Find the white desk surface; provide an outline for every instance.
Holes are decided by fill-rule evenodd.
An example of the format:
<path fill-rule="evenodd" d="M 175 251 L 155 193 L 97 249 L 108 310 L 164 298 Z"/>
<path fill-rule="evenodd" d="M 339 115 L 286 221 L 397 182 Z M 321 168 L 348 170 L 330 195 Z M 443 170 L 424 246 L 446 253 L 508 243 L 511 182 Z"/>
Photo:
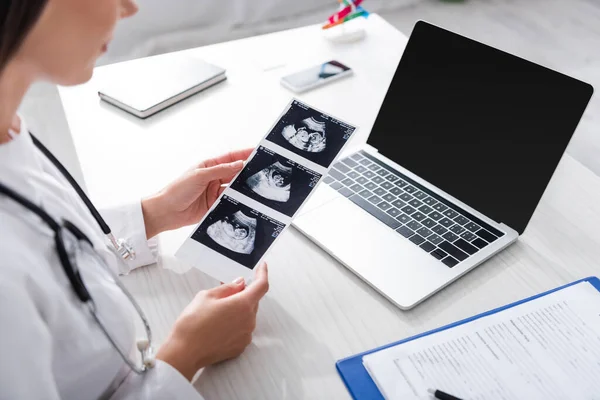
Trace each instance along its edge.
<path fill-rule="evenodd" d="M 334 367 L 338 359 L 455 321 L 600 271 L 600 179 L 569 156 L 565 155 L 523 237 L 514 245 L 409 312 L 400 311 L 293 228 L 288 230 L 268 255 L 272 288 L 261 304 L 254 342 L 240 358 L 204 370 L 194 385 L 208 399 L 281 399 L 350 398 Z M 293 95 L 279 86 L 279 78 L 289 72 L 335 58 L 355 68 L 355 76 L 299 96 L 302 100 L 361 127 L 354 144 L 366 140 L 404 47 L 407 38 L 375 14 L 366 22 L 368 37 L 362 42 L 335 46 L 323 40 L 318 25 L 175 53 L 171 57 L 197 56 L 227 68 L 229 80 L 144 121 L 98 101 L 96 90 L 103 80 L 111 77 L 110 66 L 98 68 L 91 82 L 75 88 L 59 89 L 90 196 L 101 207 L 155 192 L 196 162 L 232 149 L 255 146 Z M 123 279 L 147 313 L 158 343 L 164 339 L 179 313 L 198 291 L 215 286 L 218 282 L 180 262 L 172 256 L 191 228 L 160 235 L 161 255 L 159 265 L 139 269 Z"/>

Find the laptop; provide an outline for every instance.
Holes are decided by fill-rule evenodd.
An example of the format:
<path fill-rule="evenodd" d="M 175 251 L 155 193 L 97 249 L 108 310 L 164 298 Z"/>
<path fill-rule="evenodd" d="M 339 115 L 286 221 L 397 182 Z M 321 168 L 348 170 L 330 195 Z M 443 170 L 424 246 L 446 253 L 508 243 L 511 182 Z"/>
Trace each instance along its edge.
<path fill-rule="evenodd" d="M 329 174 L 293 223 L 299 230 L 401 309 L 409 309 L 515 242 L 525 230 L 594 92 L 589 84 L 420 20 L 414 28 L 366 143 L 334 165 Z"/>
<path fill-rule="evenodd" d="M 194 57 L 174 54 L 166 54 L 119 63 L 104 67 L 102 71 L 110 71 L 110 79 L 102 82 L 98 95 L 104 101 L 140 118 L 145 119 L 165 109 L 221 82 L 226 80 L 226 71 L 222 68 Z"/>

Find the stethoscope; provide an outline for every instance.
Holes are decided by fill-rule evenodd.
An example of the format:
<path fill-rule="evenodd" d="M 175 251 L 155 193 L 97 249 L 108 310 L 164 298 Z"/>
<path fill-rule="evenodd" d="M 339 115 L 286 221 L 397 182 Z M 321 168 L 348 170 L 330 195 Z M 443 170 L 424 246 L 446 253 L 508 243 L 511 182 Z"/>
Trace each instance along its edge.
<path fill-rule="evenodd" d="M 114 349 L 118 352 L 125 363 L 136 373 L 141 374 L 155 365 L 155 359 L 153 355 L 151 330 L 147 318 L 137 303 L 112 270 L 106 266 L 101 256 L 94 250 L 91 240 L 79 229 L 69 221 L 63 219 L 62 224 L 54 219 L 44 210 L 13 190 L 0 183 L 0 193 L 5 195 L 40 217 L 50 228 L 54 233 L 55 246 L 62 266 L 77 297 L 89 310 L 92 316 Z M 146 333 L 146 339 L 137 340 L 137 348 L 141 354 L 142 366 L 140 367 L 133 362 L 118 345 L 106 328 L 98 316 L 95 303 L 83 281 L 76 262 L 77 255 L 82 252 L 91 255 L 97 259 L 114 280 L 116 284 L 133 305 L 142 320 Z M 61 173 L 75 190 L 113 246 L 117 254 L 124 260 L 135 260 L 135 250 L 124 240 L 115 238 L 111 230 L 85 193 L 67 170 L 39 140 L 30 134 L 34 144 L 52 163 Z"/>

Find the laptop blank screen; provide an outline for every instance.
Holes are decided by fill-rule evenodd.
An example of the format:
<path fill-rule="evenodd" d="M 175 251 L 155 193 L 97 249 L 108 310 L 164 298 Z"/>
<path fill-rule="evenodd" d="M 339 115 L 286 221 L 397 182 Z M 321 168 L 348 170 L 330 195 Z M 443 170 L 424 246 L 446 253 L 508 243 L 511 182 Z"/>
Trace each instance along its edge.
<path fill-rule="evenodd" d="M 522 234 L 531 217 L 594 91 L 590 85 L 509 54 L 423 22 L 417 22 L 368 140 L 379 152 L 497 222 L 503 222 Z"/>

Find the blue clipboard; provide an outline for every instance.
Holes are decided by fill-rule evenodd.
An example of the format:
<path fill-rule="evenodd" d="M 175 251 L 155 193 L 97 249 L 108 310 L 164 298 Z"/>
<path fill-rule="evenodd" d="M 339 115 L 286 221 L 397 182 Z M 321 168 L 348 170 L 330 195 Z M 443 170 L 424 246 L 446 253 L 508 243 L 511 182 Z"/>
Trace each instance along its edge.
<path fill-rule="evenodd" d="M 417 339 L 434 333 L 453 328 L 459 325 L 493 314 L 500 312 L 526 302 L 539 298 L 573 285 L 583 282 L 590 282 L 600 293 L 600 280 L 596 277 L 588 277 L 548 291 L 483 313 L 454 323 L 389 344 L 337 361 L 336 365 L 337 369 L 349 392 L 355 400 L 385 400 L 363 365 L 362 358 L 366 355 L 403 343 Z"/>

